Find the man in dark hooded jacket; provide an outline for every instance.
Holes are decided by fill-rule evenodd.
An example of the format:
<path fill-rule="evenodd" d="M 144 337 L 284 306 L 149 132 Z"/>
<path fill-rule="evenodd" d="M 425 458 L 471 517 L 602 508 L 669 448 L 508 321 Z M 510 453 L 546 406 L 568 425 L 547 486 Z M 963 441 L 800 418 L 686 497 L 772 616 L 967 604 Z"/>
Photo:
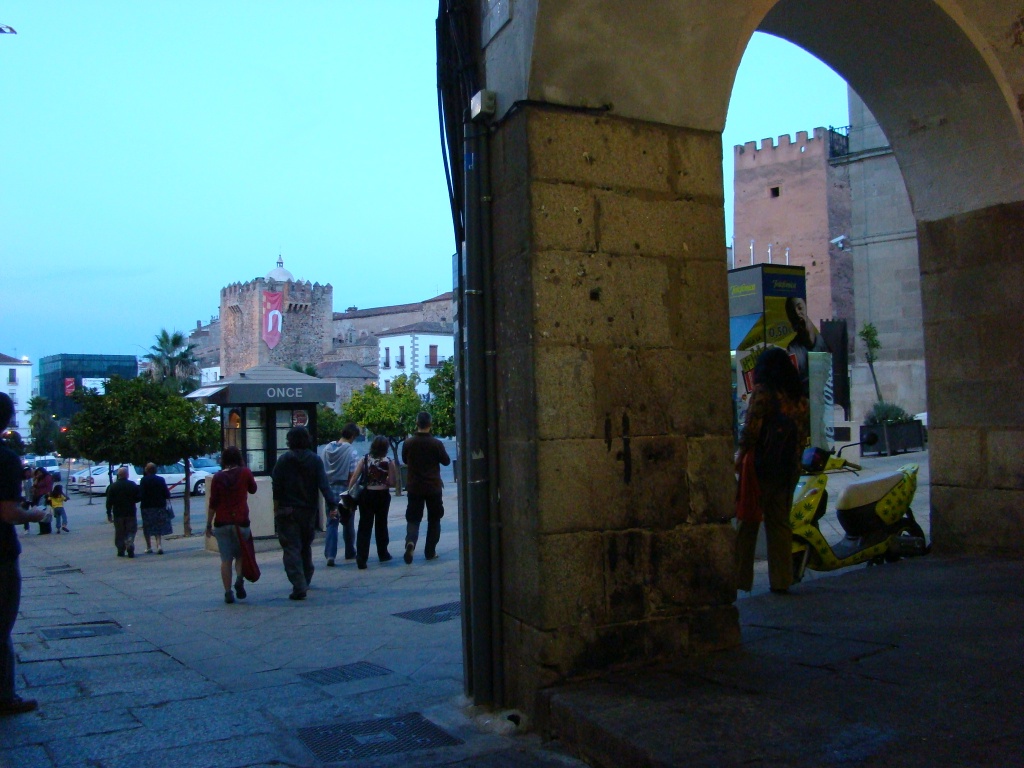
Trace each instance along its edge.
<path fill-rule="evenodd" d="M 311 547 L 316 531 L 319 504 L 318 493 L 323 496 L 329 514 L 337 508 L 337 502 L 328 482 L 323 463 L 313 450 L 310 434 L 304 427 L 293 427 L 287 434 L 288 451 L 277 459 L 272 472 L 272 487 L 275 517 L 275 529 L 282 547 L 284 568 L 293 588 L 289 597 L 293 600 L 304 600 L 314 571 Z"/>
<path fill-rule="evenodd" d="M 358 461 L 357 453 L 352 444 L 359 433 L 357 425 L 350 423 L 343 428 L 339 439 L 320 448 L 318 454 L 323 462 L 328 480 L 336 499 L 348 488 L 349 478 Z M 345 550 L 344 556 L 347 561 L 356 557 L 355 542 L 354 510 L 339 503 L 337 510 L 328 516 L 326 524 L 324 553 L 328 566 L 334 566 L 338 547 L 338 529 L 340 524 L 343 530 L 343 538 Z"/>

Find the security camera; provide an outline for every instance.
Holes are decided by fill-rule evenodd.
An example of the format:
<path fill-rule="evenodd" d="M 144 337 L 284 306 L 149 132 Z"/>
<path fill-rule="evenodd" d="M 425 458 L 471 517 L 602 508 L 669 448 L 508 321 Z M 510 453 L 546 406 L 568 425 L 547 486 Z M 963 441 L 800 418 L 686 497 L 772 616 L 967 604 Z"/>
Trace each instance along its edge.
<path fill-rule="evenodd" d="M 848 239 L 846 235 L 841 235 L 837 237 L 830 240 L 830 243 L 836 246 L 841 250 L 844 249 L 844 241 Z"/>

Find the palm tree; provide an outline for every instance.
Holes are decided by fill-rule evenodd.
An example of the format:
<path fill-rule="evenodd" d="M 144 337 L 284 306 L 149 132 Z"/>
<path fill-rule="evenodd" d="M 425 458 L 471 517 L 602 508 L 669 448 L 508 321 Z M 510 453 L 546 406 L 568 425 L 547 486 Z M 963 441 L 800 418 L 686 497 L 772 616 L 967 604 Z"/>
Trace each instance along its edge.
<path fill-rule="evenodd" d="M 49 400 L 41 396 L 36 396 L 29 399 L 28 403 L 29 411 L 29 426 L 34 452 L 41 454 L 49 453 L 52 449 L 57 430 L 57 426 L 51 413 Z"/>
<path fill-rule="evenodd" d="M 184 394 L 198 386 L 199 363 L 194 353 L 195 345 L 189 343 L 182 332 L 176 331 L 169 333 L 165 328 L 156 337 L 156 344 L 150 347 L 152 351 L 143 357 L 151 362 L 149 375 L 157 382 L 162 382 L 170 389 Z"/>

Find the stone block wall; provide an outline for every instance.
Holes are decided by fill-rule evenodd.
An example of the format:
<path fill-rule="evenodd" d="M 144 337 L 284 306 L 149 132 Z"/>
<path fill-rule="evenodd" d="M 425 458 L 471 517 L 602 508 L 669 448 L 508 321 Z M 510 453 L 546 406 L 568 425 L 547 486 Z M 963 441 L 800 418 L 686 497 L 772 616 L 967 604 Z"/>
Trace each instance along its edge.
<path fill-rule="evenodd" d="M 301 365 L 318 363 L 331 348 L 333 309 L 333 287 L 328 284 L 289 281 L 283 284 L 260 278 L 243 284 L 237 283 L 222 288 L 220 309 L 221 327 L 221 375 L 228 376 L 256 365 L 269 364 L 288 366 L 295 362 Z M 284 293 L 284 314 L 281 339 L 274 349 L 270 349 L 262 338 L 261 299 L 264 290 L 280 291 Z"/>
<path fill-rule="evenodd" d="M 918 223 L 924 318 L 924 334 L 928 363 L 932 526 L 937 551 L 1001 553 L 1018 557 L 1024 555 L 1024 348 L 1024 296 L 1020 287 L 1024 282 L 1024 202 L 996 206 L 938 221 Z"/>
<path fill-rule="evenodd" d="M 734 502 L 727 313 L 726 266 L 720 257 L 723 233 L 720 135 L 548 108 L 524 107 L 495 130 L 492 154 L 494 209 L 494 288 L 497 323 L 503 597 L 507 699 L 532 711 L 539 691 L 548 685 L 617 663 L 634 663 L 738 641 L 732 527 L 726 522 Z"/>

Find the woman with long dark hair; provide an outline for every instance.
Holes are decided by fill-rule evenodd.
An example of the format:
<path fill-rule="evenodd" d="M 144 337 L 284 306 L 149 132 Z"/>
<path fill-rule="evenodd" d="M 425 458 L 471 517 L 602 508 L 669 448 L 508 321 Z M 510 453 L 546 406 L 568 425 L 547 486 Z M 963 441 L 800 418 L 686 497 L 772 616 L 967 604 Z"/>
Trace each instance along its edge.
<path fill-rule="evenodd" d="M 388 437 L 377 435 L 371 443 L 370 452 L 359 461 L 350 478 L 349 486 L 353 486 L 366 468 L 366 488 L 358 499 L 359 519 L 356 537 L 356 557 L 358 569 L 367 568 L 371 531 L 375 531 L 376 546 L 378 558 L 381 563 L 393 559 L 388 551 L 389 539 L 387 521 L 391 498 L 390 488 L 397 486 L 397 469 L 394 462 L 386 455 L 389 445 Z"/>
<path fill-rule="evenodd" d="M 751 460 L 760 495 L 759 506 L 754 515 L 740 520 L 736 543 L 737 587 L 745 591 L 752 590 L 754 553 L 761 518 L 764 522 L 767 540 L 770 588 L 774 592 L 785 592 L 792 583 L 792 533 L 789 518 L 793 495 L 800 472 L 800 455 L 807 439 L 809 424 L 807 399 L 803 396 L 799 374 L 786 351 L 778 347 L 771 347 L 760 354 L 754 370 L 755 384 L 740 441 L 740 448 L 737 458 L 737 470 L 742 476 L 745 459 Z M 747 476 L 741 483 L 754 479 Z"/>

